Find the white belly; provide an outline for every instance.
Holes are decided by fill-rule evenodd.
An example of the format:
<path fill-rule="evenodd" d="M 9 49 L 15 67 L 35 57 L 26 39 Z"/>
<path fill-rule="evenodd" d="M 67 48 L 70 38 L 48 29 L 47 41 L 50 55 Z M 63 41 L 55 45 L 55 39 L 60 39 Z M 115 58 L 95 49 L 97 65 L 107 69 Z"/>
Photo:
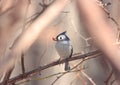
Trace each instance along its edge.
<path fill-rule="evenodd" d="M 71 51 L 71 46 L 69 42 L 64 42 L 66 43 L 61 42 L 57 42 L 55 48 L 56 46 L 56 49 L 58 53 L 59 54 L 61 59 L 68 58 L 70 57 Z"/>

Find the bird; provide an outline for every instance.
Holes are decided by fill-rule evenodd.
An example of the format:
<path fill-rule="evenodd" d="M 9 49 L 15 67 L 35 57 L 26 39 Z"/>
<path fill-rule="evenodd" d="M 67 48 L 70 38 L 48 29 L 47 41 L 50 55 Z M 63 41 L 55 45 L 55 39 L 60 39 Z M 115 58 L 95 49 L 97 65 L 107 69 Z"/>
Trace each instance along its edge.
<path fill-rule="evenodd" d="M 69 71 L 70 70 L 70 66 L 68 60 L 68 59 L 72 57 L 73 51 L 73 47 L 72 47 L 70 39 L 66 34 L 67 31 L 65 31 L 61 33 L 56 36 L 57 37 L 52 39 L 55 41 L 56 41 L 55 46 L 56 50 L 60 57 L 60 59 L 58 60 L 66 59 L 65 64 L 65 68 L 64 69 L 65 71 Z"/>

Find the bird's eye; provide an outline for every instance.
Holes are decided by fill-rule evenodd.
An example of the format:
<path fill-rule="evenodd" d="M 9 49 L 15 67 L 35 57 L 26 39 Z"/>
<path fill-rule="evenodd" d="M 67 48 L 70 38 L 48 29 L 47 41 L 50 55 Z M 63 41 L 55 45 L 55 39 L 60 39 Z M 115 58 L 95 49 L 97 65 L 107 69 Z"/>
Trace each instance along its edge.
<path fill-rule="evenodd" d="M 59 38 L 62 39 L 62 37 Z"/>
<path fill-rule="evenodd" d="M 66 38 L 64 37 L 66 36 L 62 35 L 58 37 L 58 40 L 64 40 Z"/>

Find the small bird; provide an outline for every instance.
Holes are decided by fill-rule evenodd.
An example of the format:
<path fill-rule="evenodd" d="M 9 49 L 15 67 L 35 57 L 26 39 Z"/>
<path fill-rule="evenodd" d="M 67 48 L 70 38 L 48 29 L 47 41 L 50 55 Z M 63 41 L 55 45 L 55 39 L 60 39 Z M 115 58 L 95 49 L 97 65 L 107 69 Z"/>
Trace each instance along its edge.
<path fill-rule="evenodd" d="M 73 48 L 70 42 L 70 40 L 68 36 L 66 35 L 66 31 L 65 31 L 61 33 L 55 38 L 52 39 L 55 41 L 56 41 L 55 47 L 60 57 L 59 61 L 60 60 L 65 59 L 67 60 L 65 62 L 65 69 L 63 70 L 67 71 L 70 70 L 70 66 L 68 60 L 67 59 L 70 58 L 71 58 L 73 52 Z"/>

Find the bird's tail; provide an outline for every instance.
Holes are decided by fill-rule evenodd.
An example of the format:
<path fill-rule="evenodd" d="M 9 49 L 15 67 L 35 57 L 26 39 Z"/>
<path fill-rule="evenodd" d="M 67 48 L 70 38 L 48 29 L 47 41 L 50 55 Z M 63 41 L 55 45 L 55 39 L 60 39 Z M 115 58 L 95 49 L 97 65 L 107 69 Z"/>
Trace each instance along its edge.
<path fill-rule="evenodd" d="M 65 69 L 63 70 L 67 71 L 70 70 L 70 66 L 68 61 L 66 59 L 65 65 Z"/>

